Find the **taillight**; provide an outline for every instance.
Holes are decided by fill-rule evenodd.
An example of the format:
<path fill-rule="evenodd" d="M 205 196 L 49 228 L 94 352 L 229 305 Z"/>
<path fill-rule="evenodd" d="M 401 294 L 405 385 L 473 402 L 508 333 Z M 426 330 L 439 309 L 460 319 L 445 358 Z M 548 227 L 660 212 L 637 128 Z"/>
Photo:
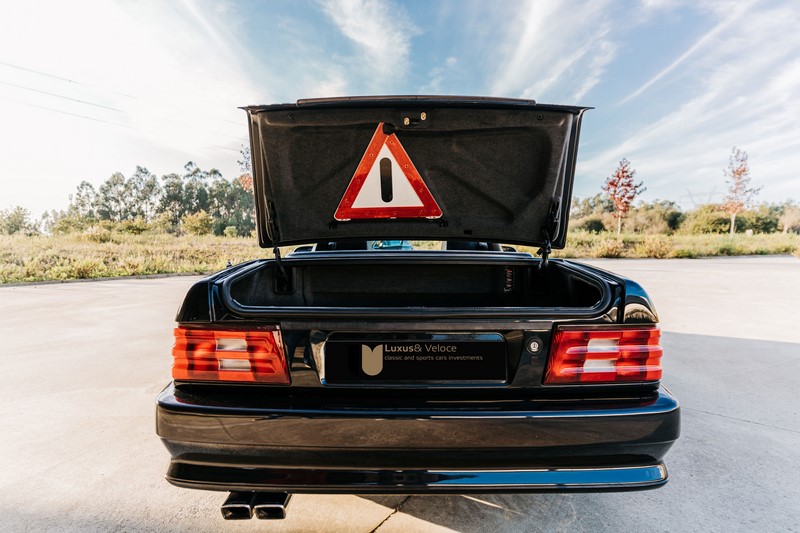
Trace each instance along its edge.
<path fill-rule="evenodd" d="M 603 383 L 659 381 L 662 374 L 661 360 L 660 331 L 656 326 L 635 327 L 603 326 L 597 327 L 564 326 L 556 328 L 544 380 L 544 384 Z"/>
<path fill-rule="evenodd" d="M 172 353 L 174 358 L 172 376 L 177 380 L 242 382 L 252 382 L 282 384 L 289 384 L 289 374 L 286 360 L 283 354 L 283 344 L 279 329 L 275 325 L 253 329 L 207 329 L 179 327 L 174 330 L 175 342 Z"/>

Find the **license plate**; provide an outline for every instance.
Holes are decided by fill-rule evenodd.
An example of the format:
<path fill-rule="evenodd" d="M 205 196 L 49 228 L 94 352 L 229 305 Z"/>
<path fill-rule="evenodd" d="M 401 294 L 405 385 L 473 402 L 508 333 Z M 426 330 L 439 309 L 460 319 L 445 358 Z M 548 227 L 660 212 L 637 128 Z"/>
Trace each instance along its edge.
<path fill-rule="evenodd" d="M 505 382 L 507 375 L 506 348 L 503 336 L 495 333 L 485 334 L 409 334 L 388 336 L 340 334 L 332 334 L 326 342 L 324 350 L 324 383 L 331 384 L 438 382 L 495 382 Z"/>

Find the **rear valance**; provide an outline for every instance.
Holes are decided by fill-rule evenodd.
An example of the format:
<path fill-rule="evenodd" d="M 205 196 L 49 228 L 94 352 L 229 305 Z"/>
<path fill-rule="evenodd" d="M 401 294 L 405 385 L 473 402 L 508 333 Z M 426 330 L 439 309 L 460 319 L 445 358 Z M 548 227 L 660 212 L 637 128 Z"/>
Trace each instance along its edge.
<path fill-rule="evenodd" d="M 260 246 L 266 247 L 348 239 L 375 239 L 474 240 L 542 246 L 548 240 L 554 248 L 564 247 L 566 228 L 583 107 L 543 105 L 527 100 L 443 97 L 376 97 L 306 100 L 293 104 L 246 107 L 249 121 Z"/>

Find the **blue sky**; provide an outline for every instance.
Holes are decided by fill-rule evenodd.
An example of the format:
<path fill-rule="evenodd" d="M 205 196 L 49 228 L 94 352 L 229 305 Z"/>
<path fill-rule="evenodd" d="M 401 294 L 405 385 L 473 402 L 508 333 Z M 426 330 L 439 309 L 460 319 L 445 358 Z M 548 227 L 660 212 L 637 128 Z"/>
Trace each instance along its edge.
<path fill-rule="evenodd" d="M 98 184 L 116 170 L 129 175 L 139 163 L 159 175 L 180 170 L 188 160 L 221 170 L 228 178 L 238 174 L 238 149 L 248 139 L 241 105 L 286 102 L 308 97 L 371 94 L 467 94 L 531 98 L 541 102 L 594 106 L 585 118 L 574 193 L 582 197 L 595 194 L 621 158 L 627 156 L 647 187 L 644 199 L 672 199 L 686 207 L 709 200 L 719 201 L 726 190 L 722 172 L 733 144 L 749 152 L 754 185 L 763 186 L 760 201 L 800 200 L 800 5 L 794 0 L 769 2 L 644 0 L 640 1 L 477 1 L 317 0 L 136 2 L 98 1 L 5 3 L 0 24 L 0 208 L 21 204 L 37 216 L 46 209 L 63 207 L 81 179 Z"/>

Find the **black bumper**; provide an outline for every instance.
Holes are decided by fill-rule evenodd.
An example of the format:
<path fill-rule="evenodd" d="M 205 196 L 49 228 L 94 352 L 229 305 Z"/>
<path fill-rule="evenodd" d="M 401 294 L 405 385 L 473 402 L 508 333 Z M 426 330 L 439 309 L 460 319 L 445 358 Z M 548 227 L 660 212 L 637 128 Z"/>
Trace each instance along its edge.
<path fill-rule="evenodd" d="M 249 406 L 179 392 L 170 384 L 158 398 L 157 431 L 172 455 L 166 479 L 177 486 L 209 490 L 282 491 L 297 493 L 433 493 L 633 490 L 655 488 L 668 481 L 662 458 L 679 434 L 679 402 L 664 388 L 654 397 L 647 400 L 592 404 L 545 401 L 500 401 L 480 406 L 453 405 L 408 409 L 373 407 L 354 409 L 326 401 L 316 406 L 262 398 Z"/>

